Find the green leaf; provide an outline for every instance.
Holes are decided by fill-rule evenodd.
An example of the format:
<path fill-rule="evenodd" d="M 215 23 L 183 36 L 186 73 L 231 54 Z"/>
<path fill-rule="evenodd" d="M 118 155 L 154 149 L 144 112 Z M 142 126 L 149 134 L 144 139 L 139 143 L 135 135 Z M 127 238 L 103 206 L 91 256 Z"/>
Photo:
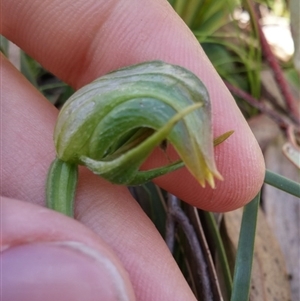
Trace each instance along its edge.
<path fill-rule="evenodd" d="M 37 80 L 36 80 L 38 72 L 39 66 L 38 68 L 38 63 L 29 57 L 22 51 L 21 52 L 21 71 L 23 75 L 27 78 L 27 80 L 31 82 L 31 84 L 35 86 L 36 87 L 38 87 Z"/>
<path fill-rule="evenodd" d="M 4 37 L 4 36 L 0 35 L 0 50 L 6 57 L 8 54 L 9 41 Z"/>
<path fill-rule="evenodd" d="M 300 187 L 299 183 L 296 182 L 286 178 L 282 176 L 272 172 L 268 170 L 266 170 L 265 178 L 264 182 L 267 184 L 271 185 L 281 190 L 300 198 Z"/>
<path fill-rule="evenodd" d="M 166 236 L 165 235 L 166 221 L 166 212 L 167 208 L 161 191 L 153 182 L 149 182 L 139 186 L 130 187 L 130 191 L 131 191 L 135 199 L 136 199 L 143 210 L 152 221 L 162 237 Z"/>
<path fill-rule="evenodd" d="M 243 214 L 238 246 L 235 264 L 233 283 L 233 288 L 231 297 L 230 301 L 249 301 L 249 296 L 251 280 L 251 275 L 254 249 L 255 233 L 256 229 L 257 217 L 260 199 L 260 192 L 250 203 L 245 206 Z"/>

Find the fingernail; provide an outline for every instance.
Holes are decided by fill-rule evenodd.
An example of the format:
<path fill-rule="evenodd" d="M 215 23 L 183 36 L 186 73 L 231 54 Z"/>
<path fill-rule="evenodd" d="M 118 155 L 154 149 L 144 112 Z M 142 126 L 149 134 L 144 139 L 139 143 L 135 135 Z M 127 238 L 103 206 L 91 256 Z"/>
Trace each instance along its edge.
<path fill-rule="evenodd" d="M 132 301 L 128 294 L 126 286 L 117 268 L 108 257 L 93 249 L 77 242 L 58 242 L 56 243 L 38 243 L 19 245 L 6 250 L 0 254 L 2 266 L 2 294 L 3 300 L 8 301 L 20 300 L 25 301 L 54 301 L 80 301 L 84 300 L 89 301 L 99 300 L 112 301 Z"/>

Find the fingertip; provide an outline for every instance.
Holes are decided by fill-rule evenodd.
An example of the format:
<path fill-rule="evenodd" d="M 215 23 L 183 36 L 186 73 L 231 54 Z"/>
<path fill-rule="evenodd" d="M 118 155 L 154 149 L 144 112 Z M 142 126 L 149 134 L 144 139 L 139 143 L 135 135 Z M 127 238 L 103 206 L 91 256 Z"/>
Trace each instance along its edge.
<path fill-rule="evenodd" d="M 216 181 L 216 189 L 201 189 L 187 171 L 177 172 L 157 180 L 160 185 L 188 202 L 201 208 L 217 211 L 231 210 L 248 202 L 259 190 L 263 180 L 264 166 L 261 153 L 246 123 L 238 109 L 232 97 L 200 47 L 198 42 L 184 23 L 175 13 L 170 6 L 159 1 L 145 1 L 135 0 L 123 2 L 112 1 L 104 7 L 102 2 L 92 0 L 84 2 L 78 1 L 70 6 L 69 1 L 65 1 L 55 16 L 51 12 L 57 6 L 56 2 L 47 2 L 47 9 L 35 2 L 24 2 L 21 10 L 16 11 L 12 1 L 5 1 L 5 33 L 57 75 L 78 87 L 113 69 L 127 65 L 149 60 L 158 59 L 185 67 L 195 73 L 204 83 L 207 87 L 209 92 L 213 111 L 214 134 L 217 136 L 229 130 L 235 130 L 234 135 L 226 142 L 216 148 L 216 159 L 218 168 L 224 178 L 224 182 Z M 87 23 L 85 14 L 91 13 L 92 7 L 94 15 Z M 155 166 L 165 160 L 158 157 L 152 161 Z M 43 26 L 51 24 L 46 32 Z M 39 26 L 40 19 L 47 20 Z"/>
<path fill-rule="evenodd" d="M 2 273 L 2 292 L 3 300 L 25 300 L 23 301 L 52 300 L 62 301 L 71 300 L 75 301 L 83 300 L 92 301 L 96 300 L 125 301 L 130 301 L 135 299 L 133 295 L 129 296 L 124 282 L 115 265 L 104 254 L 78 242 L 56 242 L 40 243 L 36 242 L 19 245 L 8 249 L 1 253 Z"/>

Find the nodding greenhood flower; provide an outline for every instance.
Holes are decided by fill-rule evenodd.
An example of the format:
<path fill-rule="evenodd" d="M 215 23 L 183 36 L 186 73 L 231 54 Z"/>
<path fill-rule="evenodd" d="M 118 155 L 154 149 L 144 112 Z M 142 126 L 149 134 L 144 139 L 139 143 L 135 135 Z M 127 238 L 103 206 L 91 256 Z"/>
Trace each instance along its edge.
<path fill-rule="evenodd" d="M 215 186 L 214 178 L 223 179 L 215 166 L 213 143 L 210 102 L 208 93 L 203 83 L 191 72 L 179 66 L 172 65 L 159 61 L 151 61 L 127 67 L 110 73 L 96 80 L 77 91 L 64 105 L 59 115 L 55 129 L 54 138 L 58 160 L 74 165 L 84 165 L 92 171 L 113 183 L 125 185 L 132 185 L 144 183 L 156 177 L 177 169 L 185 165 L 203 187 L 206 181 L 213 187 Z M 166 140 L 173 145 L 182 160 L 167 165 L 147 171 L 140 171 L 139 168 L 154 149 Z"/>

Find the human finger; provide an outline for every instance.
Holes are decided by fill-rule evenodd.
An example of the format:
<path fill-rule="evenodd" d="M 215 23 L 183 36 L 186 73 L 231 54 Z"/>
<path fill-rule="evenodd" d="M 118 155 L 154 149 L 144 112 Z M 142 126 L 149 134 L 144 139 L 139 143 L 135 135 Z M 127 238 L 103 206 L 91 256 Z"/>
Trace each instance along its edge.
<path fill-rule="evenodd" d="M 42 6 L 38 1 L 23 1 L 3 0 L 2 32 L 51 71 L 67 82 L 78 88 L 105 73 L 123 66 L 148 60 L 159 59 L 185 67 L 197 74 L 207 87 L 212 101 L 214 133 L 217 136 L 229 130 L 234 130 L 234 135 L 224 143 L 215 149 L 217 165 L 225 180 L 217 183 L 217 189 L 202 189 L 187 171 L 183 169 L 156 180 L 159 185 L 191 204 L 207 210 L 218 211 L 232 210 L 250 201 L 261 187 L 264 176 L 264 166 L 262 154 L 249 128 L 228 91 L 211 65 L 192 34 L 175 13 L 166 1 L 158 0 L 98 1 L 94 0 L 84 1 L 44 1 Z M 156 151 L 155 155 L 151 157 L 145 166 L 156 166 L 167 161 L 164 155 Z"/>
<path fill-rule="evenodd" d="M 75 218 L 89 228 L 106 242 L 120 259 L 129 275 L 136 294 L 137 300 L 150 301 L 193 300 L 193 295 L 164 242 L 154 226 L 125 187 L 113 185 L 82 168 L 79 179 L 75 205 Z M 2 57 L 3 90 L 1 107 L 3 115 L 2 144 L 2 154 L 1 193 L 6 196 L 41 205 L 45 205 L 45 186 L 47 170 L 55 155 L 51 137 L 57 111 Z M 77 233 L 72 227 L 61 226 L 72 238 L 76 237 Z M 47 220 L 48 229 L 53 228 L 50 216 Z M 40 227 L 38 221 L 32 223 L 32 227 Z M 27 221 L 33 221 L 27 211 Z M 50 231 L 54 236 L 59 234 L 58 232 Z"/>
<path fill-rule="evenodd" d="M 118 258 L 114 255 L 112 250 L 98 236 L 76 221 L 54 212 L 28 203 L 1 197 L 2 221 L 2 235 L 0 243 L 0 251 L 2 278 L 1 285 L 3 300 L 55 300 L 59 301 L 72 300 L 116 300 L 135 301 L 134 292 L 127 273 Z"/>

